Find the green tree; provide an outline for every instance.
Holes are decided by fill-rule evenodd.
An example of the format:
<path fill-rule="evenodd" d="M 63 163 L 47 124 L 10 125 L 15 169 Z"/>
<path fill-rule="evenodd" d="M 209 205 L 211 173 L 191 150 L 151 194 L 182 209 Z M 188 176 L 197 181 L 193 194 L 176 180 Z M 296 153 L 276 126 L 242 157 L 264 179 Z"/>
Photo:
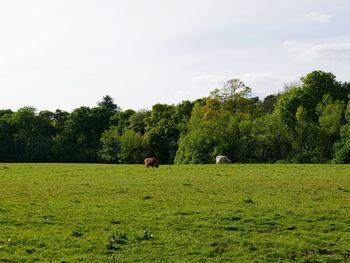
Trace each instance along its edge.
<path fill-rule="evenodd" d="M 333 148 L 334 152 L 332 161 L 336 163 L 350 163 L 350 101 L 349 101 L 346 108 L 344 113 L 345 119 L 345 124 L 341 126 L 340 131 L 340 139 L 336 142 L 335 143 Z"/>
<path fill-rule="evenodd" d="M 56 110 L 53 115 L 53 125 L 56 129 L 59 132 L 57 133 L 62 133 L 64 129 L 65 125 L 66 120 L 67 121 L 69 114 L 68 112 L 60 110 L 61 109 L 56 109 Z"/>
<path fill-rule="evenodd" d="M 301 106 L 307 109 L 307 121 L 318 123 L 318 116 L 317 105 L 321 102 L 325 95 L 327 95 L 334 100 L 344 100 L 349 92 L 349 84 L 336 81 L 335 77 L 332 73 L 328 73 L 320 71 L 314 71 L 301 79 L 302 83 L 301 86 L 292 87 L 281 95 L 278 101 L 276 109 L 281 115 L 282 120 L 291 128 L 295 125 L 296 121 L 295 117 L 298 108 Z M 346 99 L 345 103 L 347 103 Z"/>
<path fill-rule="evenodd" d="M 298 162 L 323 162 L 330 160 L 334 143 L 339 137 L 339 131 L 343 121 L 343 110 L 344 106 L 347 102 L 347 95 L 349 92 L 349 84 L 338 82 L 333 74 L 320 71 L 314 71 L 302 78 L 300 86 L 293 87 L 282 93 L 277 103 L 276 111 L 280 116 L 283 122 L 286 123 L 292 135 L 293 145 L 293 161 Z"/>
<path fill-rule="evenodd" d="M 176 105 L 175 110 L 175 121 L 176 119 L 178 129 L 180 133 L 186 133 L 189 119 L 190 119 L 194 104 L 193 102 L 186 100 Z"/>
<path fill-rule="evenodd" d="M 129 128 L 136 132 L 141 133 L 139 134 L 144 134 L 146 129 L 146 117 L 147 119 L 150 115 L 150 112 L 145 110 L 141 110 L 141 111 L 136 112 L 132 115 L 129 118 Z"/>
<path fill-rule="evenodd" d="M 85 107 L 81 107 L 76 109 L 70 114 L 65 122 L 65 128 L 60 141 L 64 148 L 61 152 L 64 152 L 69 160 L 76 162 L 98 162 L 98 152 L 100 148 L 100 139 L 102 134 L 109 126 L 110 115 L 104 108 L 98 107 L 93 108 Z"/>
<path fill-rule="evenodd" d="M 319 103 L 316 108 L 317 112 L 319 116 L 319 122 L 320 126 L 327 134 L 332 135 L 339 135 L 340 129 L 340 128 L 344 123 L 345 121 L 344 116 L 345 102 L 340 100 L 338 100 L 334 101 L 331 96 L 328 94 L 323 97 L 322 102 Z"/>
<path fill-rule="evenodd" d="M 206 127 L 203 120 L 204 116 L 204 109 L 199 103 L 195 103 L 189 122 L 188 132 L 182 135 L 180 139 L 179 145 L 174 162 L 178 164 L 185 163 L 210 163 L 210 153 L 213 147 L 212 137 L 209 130 Z"/>
<path fill-rule="evenodd" d="M 112 127 L 104 132 L 101 137 L 101 148 L 99 152 L 99 156 L 102 161 L 110 163 L 116 163 L 119 161 L 118 156 L 118 154 L 121 148 L 120 137 L 117 127 L 113 126 Z"/>
<path fill-rule="evenodd" d="M 273 113 L 275 109 L 275 107 L 277 100 L 280 95 L 278 94 L 276 95 L 272 94 L 265 97 L 262 103 L 262 108 L 264 113 L 269 114 Z"/>
<path fill-rule="evenodd" d="M 325 134 L 322 130 L 317 123 L 311 122 L 308 118 L 308 112 L 303 106 L 299 106 L 296 115 L 296 126 L 292 134 L 292 152 L 291 161 L 297 163 L 315 163 L 326 162 L 328 157 L 326 145 L 322 143 L 326 138 Z"/>
<path fill-rule="evenodd" d="M 13 160 L 25 162 L 52 161 L 52 137 L 55 135 L 56 131 L 52 124 L 52 117 L 53 113 L 48 111 L 42 111 L 38 114 L 34 107 L 23 107 L 16 112 L 8 116 L 7 121 L 10 121 L 12 129 L 12 135 L 5 136 L 8 141 L 11 136 L 12 140 L 12 148 L 11 152 L 15 154 Z"/>
<path fill-rule="evenodd" d="M 13 111 L 9 109 L 3 110 L 0 109 L 0 118 L 5 115 L 9 115 L 13 114 Z"/>
<path fill-rule="evenodd" d="M 224 99 L 224 100 L 228 98 L 245 97 L 249 97 L 251 94 L 251 88 L 246 86 L 241 80 L 237 79 L 233 79 L 226 81 L 226 83 L 225 83 L 221 93 L 223 95 Z"/>
<path fill-rule="evenodd" d="M 142 135 L 132 130 L 127 130 L 120 136 L 119 140 L 120 144 L 120 150 L 117 155 L 119 159 L 122 163 L 142 163 L 142 162 L 147 155 L 147 144 Z"/>
<path fill-rule="evenodd" d="M 292 149 L 290 133 L 289 133 L 287 128 L 275 114 L 269 114 L 254 120 L 250 131 L 251 145 L 247 148 L 251 149 L 251 158 L 253 162 L 269 162 L 269 163 L 288 159 L 290 153 Z"/>
<path fill-rule="evenodd" d="M 277 102 L 276 108 L 276 112 L 280 117 L 283 122 L 292 130 L 294 126 L 295 128 L 296 120 L 295 118 L 297 110 L 299 106 L 303 106 L 305 103 L 304 95 L 304 91 L 301 87 L 297 86 L 294 87 L 292 87 L 288 90 L 281 94 L 281 95 Z"/>
<path fill-rule="evenodd" d="M 13 115 L 12 111 L 1 111 L 0 124 L 0 161 L 3 162 L 12 162 L 17 161 L 14 149 L 14 135 L 16 131 L 12 120 L 13 116 Z"/>
<path fill-rule="evenodd" d="M 161 163 L 173 163 L 176 153 L 178 147 L 178 143 L 180 132 L 179 132 L 177 120 L 175 118 L 175 106 L 171 105 L 161 104 L 157 104 L 152 107 L 151 115 L 146 119 L 146 130 L 145 137 L 149 146 L 150 154 L 158 158 Z"/>
<path fill-rule="evenodd" d="M 114 114 L 111 119 L 111 126 L 116 126 L 118 130 L 118 131 L 121 135 L 123 133 L 125 129 L 129 128 L 130 124 L 130 118 L 136 113 L 135 111 L 131 109 L 128 109 L 124 111 L 119 111 Z"/>
<path fill-rule="evenodd" d="M 210 98 L 217 100 L 221 104 L 222 108 L 230 112 L 238 117 L 247 119 L 252 118 L 256 118 L 262 114 L 261 103 L 259 98 L 250 98 L 251 92 L 251 88 L 247 87 L 243 82 L 238 79 L 232 79 L 227 81 L 222 89 L 215 89 L 210 92 Z"/>
<path fill-rule="evenodd" d="M 231 150 L 230 146 L 232 146 L 230 138 L 232 126 L 230 126 L 231 122 L 231 114 L 227 111 L 220 108 L 220 101 L 215 98 L 208 97 L 206 100 L 206 104 L 204 107 L 199 103 L 195 103 L 188 125 L 188 132 L 181 137 L 178 150 L 176 154 L 175 163 L 213 163 L 216 155 L 223 154 L 227 155 L 231 157 Z"/>
<path fill-rule="evenodd" d="M 114 99 L 108 95 L 107 95 L 103 97 L 102 101 L 98 102 L 98 106 L 110 112 L 116 112 L 121 110 L 119 106 L 118 105 L 114 103 Z"/>
<path fill-rule="evenodd" d="M 18 111 L 13 114 L 12 118 L 12 122 L 16 130 L 13 136 L 14 147 L 15 155 L 15 159 L 18 161 L 32 161 L 31 157 L 37 137 L 36 120 L 36 108 L 27 106 L 19 109 Z"/>

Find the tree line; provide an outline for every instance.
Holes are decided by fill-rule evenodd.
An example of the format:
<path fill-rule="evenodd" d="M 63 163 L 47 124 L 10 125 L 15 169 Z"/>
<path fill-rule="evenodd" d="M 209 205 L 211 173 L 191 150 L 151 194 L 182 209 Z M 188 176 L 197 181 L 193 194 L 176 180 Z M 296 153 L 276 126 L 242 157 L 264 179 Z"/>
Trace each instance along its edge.
<path fill-rule="evenodd" d="M 297 83 L 288 86 L 278 94 L 272 94 L 261 100 L 257 97 L 251 97 L 251 89 L 238 79 L 228 80 L 222 88 L 213 90 L 208 97 L 198 99 L 194 101 L 183 101 L 177 105 L 157 104 L 150 110 L 135 111 L 131 109 L 122 110 L 108 94 L 94 107 L 80 107 L 70 112 L 59 110 L 52 112 L 47 110 L 38 112 L 34 107 L 24 107 L 16 111 L 5 109 L 0 111 L 0 162 L 72 162 L 141 163 L 146 156 L 156 156 L 160 163 L 213 163 L 216 155 L 227 155 L 233 162 L 258 163 L 290 162 L 295 163 L 350 163 L 350 83 L 337 81 L 332 73 L 315 70 L 304 77 Z"/>

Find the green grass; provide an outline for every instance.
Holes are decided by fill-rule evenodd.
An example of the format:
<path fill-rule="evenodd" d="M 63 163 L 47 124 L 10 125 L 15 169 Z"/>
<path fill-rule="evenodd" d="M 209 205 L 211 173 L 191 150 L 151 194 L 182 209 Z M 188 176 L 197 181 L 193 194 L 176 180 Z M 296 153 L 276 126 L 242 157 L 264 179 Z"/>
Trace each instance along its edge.
<path fill-rule="evenodd" d="M 159 169 L 145 168 L 141 165 L 44 164 L 43 164 L 0 164 L 0 262 L 217 262 L 344 262 L 350 260 L 350 166 L 344 165 L 161 165 Z"/>

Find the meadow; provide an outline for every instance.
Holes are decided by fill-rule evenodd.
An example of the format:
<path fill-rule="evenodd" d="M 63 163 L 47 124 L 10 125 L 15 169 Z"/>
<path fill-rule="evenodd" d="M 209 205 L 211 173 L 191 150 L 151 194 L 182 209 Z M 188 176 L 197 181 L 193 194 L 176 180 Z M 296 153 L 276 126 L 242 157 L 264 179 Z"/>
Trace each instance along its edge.
<path fill-rule="evenodd" d="M 350 260 L 350 165 L 239 164 L 225 165 L 161 165 L 158 169 L 146 168 L 142 165 L 69 164 L 0 164 L 0 262 L 345 262 Z"/>

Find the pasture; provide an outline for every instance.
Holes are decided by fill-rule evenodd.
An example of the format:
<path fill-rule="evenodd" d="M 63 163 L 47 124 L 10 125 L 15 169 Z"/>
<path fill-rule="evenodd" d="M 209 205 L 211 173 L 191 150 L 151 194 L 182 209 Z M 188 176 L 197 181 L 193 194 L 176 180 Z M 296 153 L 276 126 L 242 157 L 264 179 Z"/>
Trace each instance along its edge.
<path fill-rule="evenodd" d="M 64 164 L 0 164 L 0 262 L 217 262 L 342 262 L 350 260 L 350 165 L 287 165 L 281 164 L 257 165 L 161 165 L 158 169 L 146 168 L 142 165 Z"/>

